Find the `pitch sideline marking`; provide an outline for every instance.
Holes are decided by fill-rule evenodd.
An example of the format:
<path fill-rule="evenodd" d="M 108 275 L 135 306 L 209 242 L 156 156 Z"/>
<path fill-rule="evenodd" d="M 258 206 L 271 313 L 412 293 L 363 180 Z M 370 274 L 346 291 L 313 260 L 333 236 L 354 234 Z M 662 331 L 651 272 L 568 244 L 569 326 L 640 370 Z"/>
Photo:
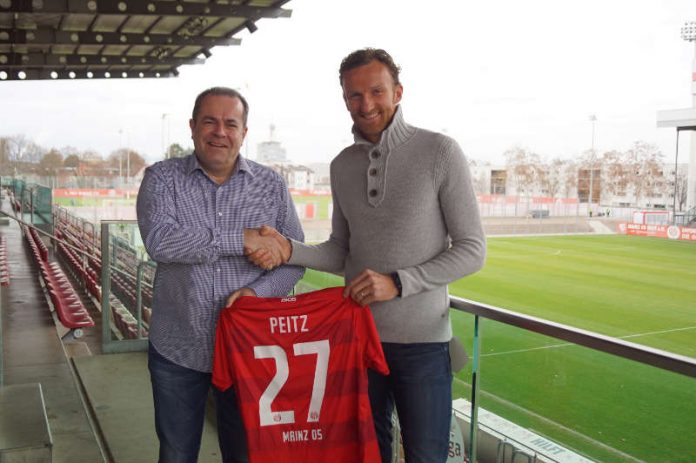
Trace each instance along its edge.
<path fill-rule="evenodd" d="M 538 350 L 557 348 L 562 347 L 574 346 L 577 344 L 569 343 L 559 343 L 550 345 L 531 348 L 506 351 L 493 353 L 481 354 L 481 357 L 485 357 L 494 356 L 517 353 L 523 353 Z M 617 339 L 626 339 L 638 337 L 682 331 L 695 330 L 696 326 L 690 326 L 688 327 L 677 328 L 666 330 L 655 331 L 649 332 L 639 333 L 617 337 Z"/>

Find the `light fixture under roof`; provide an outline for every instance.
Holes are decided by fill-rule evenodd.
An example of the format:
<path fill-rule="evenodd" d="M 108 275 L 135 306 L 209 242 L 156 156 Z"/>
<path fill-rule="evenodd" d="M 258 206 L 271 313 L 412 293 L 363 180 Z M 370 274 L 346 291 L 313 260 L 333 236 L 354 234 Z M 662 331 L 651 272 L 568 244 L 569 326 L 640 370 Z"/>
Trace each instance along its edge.
<path fill-rule="evenodd" d="M 681 29 L 681 36 L 683 40 L 690 41 L 696 41 L 696 21 L 689 21 L 684 24 Z"/>

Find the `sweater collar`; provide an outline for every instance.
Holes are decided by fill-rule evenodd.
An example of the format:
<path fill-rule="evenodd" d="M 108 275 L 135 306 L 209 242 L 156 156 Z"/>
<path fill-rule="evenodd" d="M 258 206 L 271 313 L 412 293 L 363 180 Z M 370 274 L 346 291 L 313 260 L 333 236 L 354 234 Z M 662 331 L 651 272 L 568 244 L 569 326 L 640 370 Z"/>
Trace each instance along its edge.
<path fill-rule="evenodd" d="M 402 144 L 410 138 L 415 131 L 414 127 L 407 124 L 404 120 L 400 104 L 398 105 L 392 120 L 388 127 L 382 133 L 379 142 L 374 144 L 362 136 L 354 125 L 352 129 L 355 143 L 360 144 L 375 145 L 386 149 L 386 151 L 390 151 L 394 148 Z"/>

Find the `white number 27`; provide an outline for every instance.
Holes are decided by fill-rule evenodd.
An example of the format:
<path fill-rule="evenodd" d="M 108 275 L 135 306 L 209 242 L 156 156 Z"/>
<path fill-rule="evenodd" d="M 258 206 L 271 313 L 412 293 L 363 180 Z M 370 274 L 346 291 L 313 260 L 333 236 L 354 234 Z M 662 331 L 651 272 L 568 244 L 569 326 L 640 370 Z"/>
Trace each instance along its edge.
<path fill-rule="evenodd" d="M 254 355 L 256 359 L 263 359 L 270 358 L 274 359 L 276 366 L 276 373 L 259 399 L 259 406 L 260 426 L 295 423 L 294 410 L 278 411 L 272 412 L 271 405 L 286 382 L 289 375 L 289 368 L 286 354 L 282 347 L 277 345 L 254 346 Z M 329 340 L 323 340 L 293 344 L 294 356 L 313 354 L 317 355 L 312 392 L 311 396 L 307 422 L 317 422 L 319 419 L 326 386 L 326 381 L 330 351 Z"/>

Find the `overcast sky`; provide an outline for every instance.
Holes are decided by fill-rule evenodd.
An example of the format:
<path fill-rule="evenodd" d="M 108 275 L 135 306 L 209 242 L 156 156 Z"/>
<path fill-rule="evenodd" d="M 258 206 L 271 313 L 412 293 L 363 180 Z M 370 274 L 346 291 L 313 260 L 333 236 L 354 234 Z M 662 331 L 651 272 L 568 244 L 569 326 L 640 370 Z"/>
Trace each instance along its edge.
<path fill-rule="evenodd" d="M 656 110 L 691 107 L 691 76 L 694 45 L 680 39 L 680 27 L 687 21 L 696 20 L 696 0 L 425 0 L 292 0 L 284 6 L 293 10 L 291 18 L 260 20 L 258 32 L 242 34 L 242 46 L 214 48 L 205 65 L 180 66 L 180 77 L 172 79 L 0 82 L 0 137 L 22 133 L 45 148 L 71 145 L 83 150 L 92 148 L 105 156 L 122 145 L 132 147 L 151 161 L 162 159 L 163 145 L 176 142 L 191 147 L 188 120 L 195 95 L 209 86 L 222 85 L 238 88 L 247 96 L 251 106 L 247 144 L 242 151 L 254 159 L 257 143 L 269 137 L 269 125 L 275 124 L 275 139 L 282 142 L 293 162 L 328 162 L 350 141 L 350 118 L 342 103 L 336 70 L 342 58 L 352 50 L 368 46 L 385 48 L 402 67 L 404 116 L 414 125 L 445 132 L 457 139 L 468 156 L 481 161 L 502 162 L 502 152 L 517 144 L 547 157 L 573 158 L 591 147 L 592 133 L 591 114 L 597 115 L 595 144 L 598 150 L 625 149 L 636 139 L 658 144 L 668 160 L 674 156 L 674 130 L 656 128 Z"/>

